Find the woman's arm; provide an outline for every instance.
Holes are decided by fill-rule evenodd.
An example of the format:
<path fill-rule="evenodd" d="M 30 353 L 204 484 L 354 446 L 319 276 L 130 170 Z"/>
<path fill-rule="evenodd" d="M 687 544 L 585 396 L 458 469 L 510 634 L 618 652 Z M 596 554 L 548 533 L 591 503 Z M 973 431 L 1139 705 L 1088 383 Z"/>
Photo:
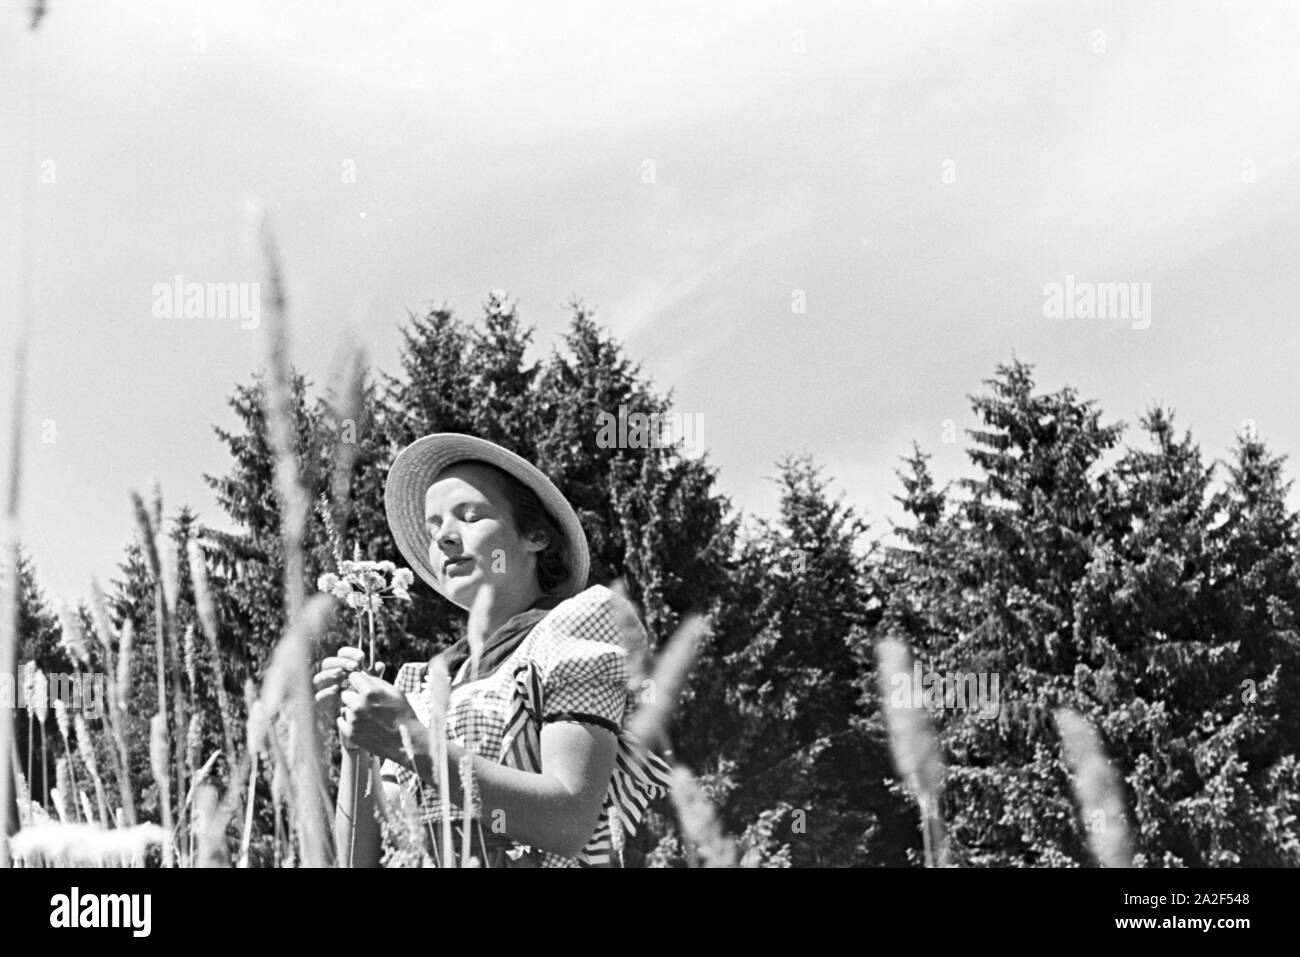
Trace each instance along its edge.
<path fill-rule="evenodd" d="M 541 774 L 506 767 L 474 755 L 473 770 L 485 828 L 502 832 L 515 841 L 565 856 L 578 854 L 594 830 L 614 767 L 618 740 L 611 730 L 576 722 L 554 722 L 543 725 L 541 736 Z M 346 710 L 338 725 L 346 741 L 414 770 L 427 785 L 434 786 L 437 779 L 430 752 L 430 733 L 397 690 L 375 677 L 355 672 L 341 700 Z M 448 741 L 449 784 L 454 802 L 463 803 L 458 763 L 465 752 L 461 745 Z M 406 754 L 402 741 L 401 728 L 408 733 L 415 762 Z"/>
<path fill-rule="evenodd" d="M 608 729 L 575 722 L 555 722 L 544 725 L 541 734 L 541 773 L 524 772 L 473 756 L 473 773 L 481 807 L 481 819 L 488 830 L 499 830 L 515 841 L 568 857 L 579 853 L 595 829 L 616 758 L 617 739 Z M 433 786 L 437 779 L 428 748 L 430 731 L 416 720 L 407 726 L 415 747 L 415 766 L 403 755 L 400 762 L 417 772 L 423 782 Z M 454 742 L 448 742 L 449 782 L 454 801 L 463 802 L 458 762 L 466 751 Z"/>

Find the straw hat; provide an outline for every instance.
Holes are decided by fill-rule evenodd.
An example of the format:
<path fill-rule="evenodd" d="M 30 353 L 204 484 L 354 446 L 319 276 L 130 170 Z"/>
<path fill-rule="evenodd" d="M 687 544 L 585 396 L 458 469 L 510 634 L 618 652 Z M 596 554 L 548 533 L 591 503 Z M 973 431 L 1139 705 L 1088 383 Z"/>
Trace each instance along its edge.
<path fill-rule="evenodd" d="M 444 594 L 428 555 L 431 536 L 425 521 L 426 493 L 438 474 L 451 465 L 468 460 L 480 461 L 498 468 L 517 479 L 534 492 L 565 538 L 568 578 L 555 590 L 558 597 L 571 597 L 585 588 L 590 566 L 588 545 L 584 531 L 574 509 L 545 474 L 520 456 L 484 439 L 456 433 L 438 433 L 420 437 L 401 451 L 390 468 L 385 485 L 385 509 L 388 523 L 401 553 L 415 573 L 438 592 Z"/>

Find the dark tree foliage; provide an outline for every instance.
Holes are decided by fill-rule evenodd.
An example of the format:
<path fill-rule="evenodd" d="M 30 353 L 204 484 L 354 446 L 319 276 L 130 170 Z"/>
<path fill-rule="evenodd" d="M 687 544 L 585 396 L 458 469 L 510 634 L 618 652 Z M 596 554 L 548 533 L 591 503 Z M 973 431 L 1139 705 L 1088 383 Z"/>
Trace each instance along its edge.
<path fill-rule="evenodd" d="M 972 400 L 984 426 L 971 432 L 970 457 L 979 474 L 960 483 L 964 498 L 936 488 L 920 451 L 905 462 L 903 506 L 914 520 L 885 562 L 888 598 L 878 633 L 903 637 L 935 673 L 994 673 L 1000 678 L 1000 707 L 994 716 L 973 708 L 948 707 L 936 714 L 948 768 L 943 810 L 958 863 L 974 865 L 1081 865 L 1089 863 L 1085 827 L 1128 826 L 1139 864 L 1177 867 L 1298 863 L 1294 693 L 1297 611 L 1296 517 L 1287 511 L 1280 463 L 1255 439 L 1240 441 L 1225 489 L 1212 491 L 1213 473 L 1190 436 L 1176 434 L 1170 413 L 1155 408 L 1140 420 L 1151 448 L 1123 450 L 1109 466 L 1104 457 L 1117 448 L 1122 426 L 1103 424 L 1092 403 L 1079 400 L 1071 389 L 1036 395 L 1027 364 L 1000 366 L 988 394 Z M 1064 705 L 1092 721 L 1126 782 L 1127 822 L 1079 821 L 1052 713 Z"/>

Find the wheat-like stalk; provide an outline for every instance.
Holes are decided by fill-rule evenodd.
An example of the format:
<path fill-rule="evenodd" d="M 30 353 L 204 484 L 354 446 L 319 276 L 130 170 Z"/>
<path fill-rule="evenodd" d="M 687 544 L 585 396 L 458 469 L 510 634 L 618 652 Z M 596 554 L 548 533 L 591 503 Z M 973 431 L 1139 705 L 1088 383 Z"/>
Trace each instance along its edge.
<path fill-rule="evenodd" d="M 1074 790 L 1094 857 L 1103 867 L 1132 867 L 1132 854 L 1121 777 L 1106 755 L 1099 736 L 1091 724 L 1077 712 L 1063 708 L 1056 711 L 1057 726 L 1063 742 L 1066 762 L 1073 775 Z"/>
<path fill-rule="evenodd" d="M 718 820 L 714 806 L 692 773 L 684 765 L 673 766 L 671 796 L 684 836 L 689 844 L 688 853 L 699 858 L 705 867 L 735 867 L 737 860 L 737 849 L 734 839 L 728 836 Z"/>
<path fill-rule="evenodd" d="M 79 753 L 91 777 L 99 808 L 101 825 L 108 829 L 111 816 L 108 807 L 108 803 L 88 725 L 83 715 L 79 712 L 75 715 L 74 722 Z"/>
<path fill-rule="evenodd" d="M 213 673 L 213 685 L 217 696 L 218 711 L 228 765 L 233 770 L 236 764 L 236 747 L 232 723 L 234 715 L 225 683 L 225 673 L 218 638 L 218 625 L 215 604 L 207 574 L 206 564 L 202 550 L 196 541 L 192 540 L 188 543 L 188 561 L 194 589 L 196 609 L 201 628 L 210 650 L 210 660 Z"/>
<path fill-rule="evenodd" d="M 84 631 L 78 614 L 64 602 L 60 602 L 58 608 L 61 629 L 60 646 L 74 663 L 90 669 L 91 663 Z"/>
<path fill-rule="evenodd" d="M 210 767 L 209 763 L 200 772 L 200 763 L 203 740 L 202 735 L 202 714 L 196 711 L 191 717 L 186 737 L 186 756 L 188 775 L 190 783 L 186 797 L 185 805 L 188 806 L 196 786 L 200 783 L 201 777 Z M 214 752 L 213 761 L 221 752 Z"/>
<path fill-rule="evenodd" d="M 328 519 L 327 523 L 340 542 L 346 531 L 346 523 L 350 513 L 351 474 L 357 451 L 357 441 L 344 441 L 342 430 L 350 423 L 353 428 L 358 427 L 364 410 L 365 351 L 356 328 L 350 323 L 346 328 L 335 357 L 334 367 L 332 408 L 335 427 L 339 432 L 335 440 L 331 476 L 331 496 L 334 503 L 334 517 Z M 342 562 L 342 553 L 340 547 L 336 551 L 336 560 Z"/>
<path fill-rule="evenodd" d="M 918 803 L 922 820 L 922 834 L 927 866 L 948 866 L 947 845 L 939 809 L 944 769 L 937 738 L 928 714 L 922 708 L 894 706 L 890 693 L 894 676 L 900 674 L 910 677 L 913 671 L 911 654 L 905 643 L 895 639 L 884 639 L 876 644 L 877 680 L 895 762 L 904 783 Z"/>
<path fill-rule="evenodd" d="M 645 631 L 638 618 L 624 579 L 619 577 L 609 585 L 610 590 L 620 599 L 615 605 L 615 625 L 619 638 L 619 644 L 626 651 L 629 675 L 629 690 L 638 691 L 642 690 L 642 683 L 647 677 L 648 644 Z"/>
<path fill-rule="evenodd" d="M 662 750 L 669 746 L 668 726 L 679 695 L 687 680 L 699 645 L 709 628 L 706 620 L 699 615 L 690 615 L 680 624 L 657 659 L 642 704 L 633 715 L 629 723 L 629 731 L 649 747 Z"/>
<path fill-rule="evenodd" d="M 116 706 L 120 715 L 124 714 L 130 702 L 132 690 L 131 673 L 134 630 L 134 623 L 128 618 L 123 623 L 121 632 L 117 667 L 116 696 Z"/>
<path fill-rule="evenodd" d="M 160 569 L 160 580 L 169 617 L 175 618 L 179 600 L 179 565 L 176 542 L 173 537 L 160 523 L 155 530 L 155 547 L 159 557 Z"/>
<path fill-rule="evenodd" d="M 125 706 L 121 684 L 129 681 L 130 645 L 132 626 L 130 620 L 126 621 L 121 634 L 117 633 L 108 610 L 106 599 L 97 581 L 93 577 L 91 581 L 92 611 L 95 623 L 95 631 L 103 650 L 108 688 L 105 717 L 114 745 L 109 751 L 112 762 L 114 776 L 118 783 L 121 807 L 128 826 L 133 826 L 136 822 L 129 754 L 125 733 Z M 120 668 L 114 665 L 113 640 L 118 642 L 121 659 Z"/>
<path fill-rule="evenodd" d="M 199 786 L 194 796 L 195 823 L 193 828 L 197 841 L 194 866 L 204 868 L 223 868 L 229 866 L 229 862 L 225 839 L 225 828 L 227 817 L 221 805 L 216 787 L 205 783 Z M 213 759 L 219 756 L 219 752 L 214 752 Z"/>
<path fill-rule="evenodd" d="M 334 602 L 330 595 L 317 594 L 306 604 L 297 620 L 292 623 L 274 650 L 264 679 L 261 697 L 269 712 L 284 719 L 289 739 L 285 764 L 289 777 L 281 783 L 292 790 L 296 828 L 305 864 L 312 867 L 326 866 L 330 858 L 327 791 L 319 759 L 320 748 L 311 680 L 311 652 L 313 641 L 325 633 L 325 626 Z M 270 737 L 274 746 L 278 746 L 274 732 Z"/>
<path fill-rule="evenodd" d="M 297 447 L 286 310 L 287 302 L 278 248 L 267 214 L 259 204 L 250 209 L 255 242 L 261 257 L 263 280 L 271 298 L 265 321 L 268 374 L 265 391 L 265 410 L 268 440 L 275 457 L 275 482 L 281 510 L 280 522 L 285 558 L 285 583 L 286 616 L 291 623 L 296 618 L 305 598 L 303 540 L 311 502 L 301 483 L 297 459 Z"/>
<path fill-rule="evenodd" d="M 10 761 L 15 797 L 14 805 L 18 812 L 18 822 L 20 826 L 28 826 L 31 822 L 32 809 L 28 778 L 24 776 L 19 761 L 17 749 L 15 748 L 10 750 Z"/>
<path fill-rule="evenodd" d="M 150 725 L 150 764 L 157 788 L 159 803 L 163 820 L 163 828 L 167 836 L 163 846 L 162 867 L 173 867 L 171 836 L 174 832 L 170 802 L 170 779 L 168 771 L 168 755 L 169 745 L 166 719 L 161 710 L 152 717 Z"/>
<path fill-rule="evenodd" d="M 176 542 L 171 534 L 163 527 L 161 490 L 156 480 L 151 480 L 151 492 L 154 512 L 155 548 L 159 556 L 159 576 L 157 590 L 161 592 L 161 600 L 156 607 L 165 608 L 165 614 L 160 615 L 169 653 L 170 679 L 174 692 L 172 696 L 174 739 L 173 738 L 177 796 L 187 792 L 189 766 L 185 759 L 185 730 L 188 726 L 187 696 L 183 689 L 181 678 L 183 663 L 181 640 L 176 627 L 176 611 L 179 594 L 179 573 Z"/>
<path fill-rule="evenodd" d="M 147 566 L 154 581 L 160 581 L 162 576 L 160 557 L 157 550 L 154 534 L 154 526 L 147 508 L 142 498 L 137 491 L 131 490 L 130 496 Z"/>
<path fill-rule="evenodd" d="M 81 789 L 78 793 L 79 798 L 84 820 L 89 823 L 94 821 L 94 809 L 89 797 L 85 791 Z"/>
<path fill-rule="evenodd" d="M 161 521 L 161 494 L 155 482 L 150 482 L 153 492 L 153 518 L 139 493 L 132 489 L 130 496 L 146 561 L 154 583 L 155 651 L 157 697 L 155 719 L 162 722 L 162 740 L 168 741 L 165 712 L 167 699 L 167 654 L 169 623 L 162 583 L 163 572 L 155 530 Z M 164 792 L 160 781 L 159 790 L 163 826 L 170 836 L 173 832 L 173 820 L 170 799 L 163 796 L 171 793 L 170 782 Z M 175 756 L 177 788 L 183 789 L 183 753 L 178 741 Z M 181 698 L 175 660 L 173 655 L 173 683 L 177 686 L 176 707 L 179 711 Z M 157 781 L 160 769 L 167 766 L 166 755 L 161 766 L 153 762 L 151 752 L 151 767 Z M 171 847 L 164 847 L 163 866 L 171 866 Z M 151 729 L 151 749 L 157 736 L 157 729 Z M 178 719 L 176 725 L 178 732 L 186 726 Z"/>
<path fill-rule="evenodd" d="M 118 639 L 118 630 L 114 625 L 109 611 L 106 598 L 96 578 L 92 577 L 90 581 L 91 605 L 91 613 L 95 627 L 94 631 L 104 655 L 105 669 L 110 675 L 115 671 L 113 645 Z"/>
<path fill-rule="evenodd" d="M 266 738 L 267 730 L 267 720 L 263 712 L 262 704 L 256 695 L 251 680 L 245 686 L 246 711 L 248 716 L 246 721 L 247 741 L 246 753 L 249 757 L 249 774 L 244 825 L 237 867 L 244 868 L 248 866 L 254 811 L 255 791 L 259 768 L 259 756 Z"/>
<path fill-rule="evenodd" d="M 71 721 L 68 714 L 67 706 L 63 701 L 56 698 L 52 702 L 58 729 L 64 745 L 64 749 L 67 759 L 67 773 L 70 778 L 71 789 L 65 788 L 64 794 L 74 794 L 80 789 L 78 783 L 73 755 L 74 747 L 72 739 Z M 77 807 L 75 799 L 72 803 L 75 811 Z M 94 820 L 92 815 L 87 821 Z"/>
<path fill-rule="evenodd" d="M 68 808 L 67 797 L 71 792 L 71 780 L 70 763 L 68 757 L 61 757 L 56 760 L 56 787 L 50 792 L 59 820 L 66 823 L 76 818 L 75 810 Z"/>

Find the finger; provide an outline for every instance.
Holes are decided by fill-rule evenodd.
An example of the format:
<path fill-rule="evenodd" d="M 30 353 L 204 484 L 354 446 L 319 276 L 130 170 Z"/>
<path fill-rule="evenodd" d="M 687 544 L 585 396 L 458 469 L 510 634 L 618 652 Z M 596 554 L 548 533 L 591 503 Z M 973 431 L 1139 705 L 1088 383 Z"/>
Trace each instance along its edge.
<path fill-rule="evenodd" d="M 366 655 L 362 649 L 349 646 L 344 646 L 339 649 L 337 653 L 338 657 L 353 662 L 359 666 L 363 665 Z"/>
<path fill-rule="evenodd" d="M 363 696 L 358 692 L 349 688 L 343 690 L 340 695 L 341 704 L 345 707 L 351 710 L 355 710 L 363 700 Z"/>
<path fill-rule="evenodd" d="M 373 674 L 378 678 L 382 678 L 387 666 L 383 661 L 375 662 L 373 669 Z"/>
<path fill-rule="evenodd" d="M 332 656 L 324 659 L 321 664 L 321 670 L 330 669 L 343 670 L 347 671 L 356 670 L 361 667 L 361 661 L 350 657 Z"/>
<path fill-rule="evenodd" d="M 343 686 L 364 694 L 380 689 L 387 688 L 391 690 L 391 686 L 377 677 L 364 671 L 357 671 L 349 674 Z"/>
<path fill-rule="evenodd" d="M 339 689 L 335 686 L 316 691 L 315 698 L 316 703 L 321 703 L 330 700 L 338 700 L 339 696 Z"/>
<path fill-rule="evenodd" d="M 328 669 L 319 672 L 313 676 L 313 684 L 317 689 L 321 688 L 340 685 L 346 678 L 346 673 L 341 669 Z"/>

